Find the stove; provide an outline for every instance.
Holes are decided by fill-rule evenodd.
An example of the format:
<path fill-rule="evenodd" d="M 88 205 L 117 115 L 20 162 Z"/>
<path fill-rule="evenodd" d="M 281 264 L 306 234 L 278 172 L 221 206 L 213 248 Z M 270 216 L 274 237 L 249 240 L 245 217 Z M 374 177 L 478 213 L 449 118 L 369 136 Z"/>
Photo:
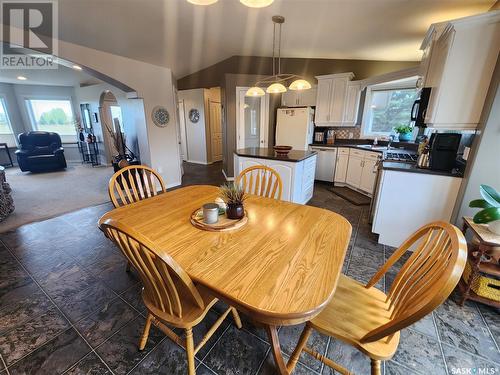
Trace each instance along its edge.
<path fill-rule="evenodd" d="M 418 157 L 416 154 L 412 154 L 404 152 L 393 152 L 389 151 L 384 153 L 384 160 L 387 161 L 407 162 L 412 163 L 412 162 L 416 162 Z"/>

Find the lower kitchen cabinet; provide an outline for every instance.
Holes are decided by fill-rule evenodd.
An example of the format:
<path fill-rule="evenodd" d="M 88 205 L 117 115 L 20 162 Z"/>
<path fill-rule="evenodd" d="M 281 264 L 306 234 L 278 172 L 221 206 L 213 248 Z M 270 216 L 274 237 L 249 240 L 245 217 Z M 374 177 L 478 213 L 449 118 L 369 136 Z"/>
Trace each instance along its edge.
<path fill-rule="evenodd" d="M 341 186 L 348 186 L 370 196 L 373 194 L 374 187 L 378 171 L 378 162 L 380 158 L 380 153 L 367 151 L 356 149 L 344 149 L 348 151 L 343 154 L 343 159 L 342 161 L 340 151 L 337 160 L 337 168 L 335 174 L 335 184 Z"/>
<path fill-rule="evenodd" d="M 346 180 L 349 158 L 349 148 L 337 148 L 337 154 L 336 163 L 334 175 L 334 182 L 337 186 L 337 184 L 346 184 Z"/>
<path fill-rule="evenodd" d="M 249 167 L 259 165 L 264 165 L 273 169 L 280 175 L 282 182 L 282 200 L 301 204 L 305 204 L 313 197 L 315 171 L 317 155 L 313 155 L 303 160 L 297 161 L 288 161 L 273 159 L 268 159 L 240 156 L 235 153 L 234 157 L 235 177 L 243 170 Z"/>
<path fill-rule="evenodd" d="M 376 159 L 375 160 L 367 158 L 363 162 L 363 169 L 360 182 L 359 189 L 367 193 L 372 194 L 373 192 L 377 174 L 378 163 Z"/>
<path fill-rule="evenodd" d="M 353 187 L 359 188 L 361 182 L 361 178 L 363 170 L 363 157 L 355 155 L 349 155 L 348 170 L 347 169 L 346 183 Z"/>

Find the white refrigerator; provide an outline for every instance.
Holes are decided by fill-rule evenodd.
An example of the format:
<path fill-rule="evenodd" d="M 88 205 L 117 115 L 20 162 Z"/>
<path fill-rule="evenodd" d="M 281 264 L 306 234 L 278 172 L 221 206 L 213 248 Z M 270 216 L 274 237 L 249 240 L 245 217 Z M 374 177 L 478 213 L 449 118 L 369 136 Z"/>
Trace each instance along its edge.
<path fill-rule="evenodd" d="M 314 109 L 310 107 L 297 107 L 295 108 L 283 108 L 277 109 L 276 133 L 275 142 L 276 145 L 283 145 L 290 146 L 295 150 L 307 150 L 310 143 L 312 143 L 314 127 Z"/>

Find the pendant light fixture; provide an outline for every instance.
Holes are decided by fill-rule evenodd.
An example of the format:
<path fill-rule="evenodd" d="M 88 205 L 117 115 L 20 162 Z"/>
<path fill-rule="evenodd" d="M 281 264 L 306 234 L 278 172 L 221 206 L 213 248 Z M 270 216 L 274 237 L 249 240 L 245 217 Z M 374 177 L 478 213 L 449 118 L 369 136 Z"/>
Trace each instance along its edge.
<path fill-rule="evenodd" d="M 246 6 L 254 8 L 261 8 L 266 7 L 272 4 L 274 0 L 240 0 L 241 3 Z"/>
<path fill-rule="evenodd" d="M 217 2 L 219 0 L 187 0 L 189 3 L 197 5 L 211 5 Z"/>
<path fill-rule="evenodd" d="M 281 74 L 281 32 L 282 24 L 286 21 L 283 16 L 272 16 L 273 25 L 273 41 L 272 70 L 273 74 L 259 81 L 246 92 L 246 96 L 264 96 L 265 93 L 261 86 L 267 87 L 265 91 L 270 94 L 284 93 L 288 90 L 285 85 L 288 82 L 293 80 L 289 87 L 290 90 L 306 90 L 311 88 L 311 84 L 306 80 L 299 76 L 292 74 Z M 277 54 L 276 51 L 276 43 L 277 45 Z"/>

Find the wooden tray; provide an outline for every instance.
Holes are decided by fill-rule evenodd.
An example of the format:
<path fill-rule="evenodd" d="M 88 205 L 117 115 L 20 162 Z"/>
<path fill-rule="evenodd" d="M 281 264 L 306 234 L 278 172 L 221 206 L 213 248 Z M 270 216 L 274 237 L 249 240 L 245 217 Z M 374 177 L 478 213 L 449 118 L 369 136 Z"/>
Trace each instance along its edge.
<path fill-rule="evenodd" d="M 228 219 L 226 215 L 219 215 L 219 221 L 214 224 L 208 224 L 203 221 L 203 216 L 197 212 L 202 212 L 202 208 L 197 209 L 191 214 L 190 221 L 192 225 L 199 229 L 209 231 L 214 231 L 221 232 L 234 230 L 240 228 L 245 225 L 248 221 L 247 215 L 245 210 L 245 216 L 239 220 Z"/>

